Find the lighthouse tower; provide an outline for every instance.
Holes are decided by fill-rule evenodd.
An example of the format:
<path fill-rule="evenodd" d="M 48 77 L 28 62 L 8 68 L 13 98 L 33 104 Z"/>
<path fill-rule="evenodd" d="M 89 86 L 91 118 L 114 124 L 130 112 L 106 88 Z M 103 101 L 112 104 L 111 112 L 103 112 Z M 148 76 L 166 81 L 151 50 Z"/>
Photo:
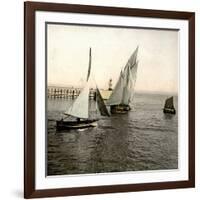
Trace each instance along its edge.
<path fill-rule="evenodd" d="M 109 86 L 108 90 L 111 91 L 112 89 L 112 79 L 110 79 L 109 82 Z"/>

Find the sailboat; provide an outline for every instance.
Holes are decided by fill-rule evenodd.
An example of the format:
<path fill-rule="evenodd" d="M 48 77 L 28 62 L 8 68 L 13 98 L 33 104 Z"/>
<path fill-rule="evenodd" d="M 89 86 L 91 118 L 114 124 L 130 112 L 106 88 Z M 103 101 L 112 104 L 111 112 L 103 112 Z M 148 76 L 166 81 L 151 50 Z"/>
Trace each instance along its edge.
<path fill-rule="evenodd" d="M 134 88 L 136 80 L 137 71 L 138 65 L 137 57 L 138 51 L 138 46 L 134 52 L 133 52 L 123 70 L 122 69 L 118 79 L 118 80 L 112 93 L 106 103 L 109 107 L 110 105 L 110 111 L 112 114 L 121 113 L 126 113 L 131 110 L 130 104 L 133 96 Z"/>
<path fill-rule="evenodd" d="M 176 114 L 176 112 L 173 102 L 173 96 L 171 97 L 167 99 L 166 98 L 165 104 L 163 110 L 164 113 L 175 114 Z"/>
<path fill-rule="evenodd" d="M 89 102 L 90 84 L 91 60 L 91 49 L 90 47 L 89 54 L 89 64 L 87 77 L 85 86 L 82 90 L 78 97 L 77 97 L 73 103 L 66 112 L 63 113 L 68 117 L 63 118 L 60 120 L 56 121 L 56 124 L 57 130 L 70 129 L 78 129 L 92 127 L 98 126 L 97 125 L 98 118 L 94 118 L 90 115 L 89 106 Z M 101 115 L 106 116 L 110 116 L 110 115 L 102 98 L 98 88 L 96 84 L 96 103 L 97 101 L 96 112 L 98 108 Z M 70 119 L 73 118 L 73 120 Z"/>

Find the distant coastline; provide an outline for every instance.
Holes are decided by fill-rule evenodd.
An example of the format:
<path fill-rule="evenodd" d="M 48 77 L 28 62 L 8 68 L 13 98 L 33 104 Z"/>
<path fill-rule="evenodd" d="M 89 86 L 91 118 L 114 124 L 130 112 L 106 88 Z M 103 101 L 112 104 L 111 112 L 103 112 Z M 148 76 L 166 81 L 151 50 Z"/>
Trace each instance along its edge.
<path fill-rule="evenodd" d="M 151 91 L 139 90 L 135 90 L 135 93 L 138 94 L 152 94 L 169 95 L 178 96 L 178 92 L 173 92 L 175 91 L 170 92 L 169 90 L 169 92 L 163 91 L 165 92 L 161 91 Z M 65 89 L 78 89 L 78 90 L 83 88 L 83 86 L 79 86 L 67 85 L 62 85 L 51 84 L 47 85 L 48 89 L 52 88 Z M 105 91 L 109 89 L 107 88 L 100 88 L 100 90 L 105 90 Z M 91 88 L 94 89 L 96 88 Z"/>

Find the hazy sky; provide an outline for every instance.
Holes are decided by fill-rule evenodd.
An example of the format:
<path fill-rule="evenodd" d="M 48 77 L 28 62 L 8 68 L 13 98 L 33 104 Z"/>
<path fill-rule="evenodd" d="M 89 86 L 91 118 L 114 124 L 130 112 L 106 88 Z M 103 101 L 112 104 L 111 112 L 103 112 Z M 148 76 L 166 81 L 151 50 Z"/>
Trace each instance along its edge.
<path fill-rule="evenodd" d="M 67 25 L 60 25 L 48 24 L 48 40 L 47 38 L 48 50 L 47 55 L 48 61 L 48 85 L 65 86 L 78 86 L 84 82 L 87 76 L 89 53 L 89 48 L 92 47 L 92 73 L 100 89 L 107 89 L 109 79 L 112 78 L 114 86 L 122 69 L 135 49 L 139 45 L 138 57 L 139 63 L 135 91 L 164 92 L 171 92 L 173 93 L 178 91 L 178 61 L 179 57 L 178 52 L 178 31 L 145 29 L 128 28 L 121 28 L 89 26 Z"/>

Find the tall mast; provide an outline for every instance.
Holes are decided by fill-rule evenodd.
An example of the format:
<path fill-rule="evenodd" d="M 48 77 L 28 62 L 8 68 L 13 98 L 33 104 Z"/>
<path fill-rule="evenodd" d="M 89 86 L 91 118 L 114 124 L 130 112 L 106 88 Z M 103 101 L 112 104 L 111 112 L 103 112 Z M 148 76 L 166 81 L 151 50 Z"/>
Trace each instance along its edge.
<path fill-rule="evenodd" d="M 92 60 L 91 53 L 91 49 L 90 47 L 89 54 L 89 64 L 87 77 L 86 81 L 88 81 L 90 75 L 91 69 L 91 58 Z"/>

